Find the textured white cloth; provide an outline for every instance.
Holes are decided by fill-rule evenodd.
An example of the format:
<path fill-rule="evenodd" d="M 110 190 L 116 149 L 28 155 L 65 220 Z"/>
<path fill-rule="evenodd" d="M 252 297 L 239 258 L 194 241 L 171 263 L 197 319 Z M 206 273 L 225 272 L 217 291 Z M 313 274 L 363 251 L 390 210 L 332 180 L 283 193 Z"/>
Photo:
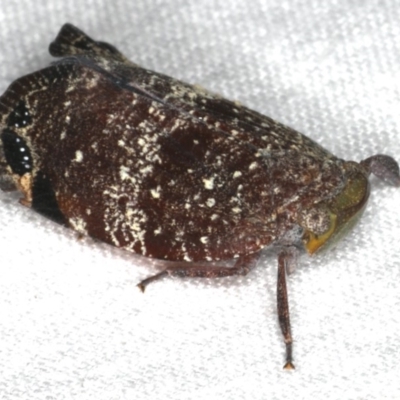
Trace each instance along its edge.
<path fill-rule="evenodd" d="M 400 347 L 400 243 L 400 191 L 372 178 L 372 197 L 361 223 L 335 251 L 314 259 L 303 258 L 300 266 L 288 281 L 294 341 L 295 372 L 283 372 L 284 348 L 276 316 L 276 257 L 271 255 L 250 275 L 210 281 L 168 279 L 152 284 L 144 295 L 134 285 L 156 271 L 149 263 L 130 254 L 89 239 L 78 240 L 76 234 L 49 221 L 18 204 L 16 194 L 0 194 L 0 399 L 105 399 L 253 399 L 400 399 L 399 359 Z M 400 1 L 290 0 L 217 1 L 195 0 L 153 0 L 45 1 L 21 0 L 17 2 L 2 0 L 0 10 L 0 93 L 14 79 L 47 65 L 51 60 L 46 48 L 64 22 L 70 21 L 96 39 L 112 43 L 137 64 L 209 88 L 302 131 L 340 157 L 357 161 L 377 153 L 387 153 L 400 160 L 400 23 Z"/>

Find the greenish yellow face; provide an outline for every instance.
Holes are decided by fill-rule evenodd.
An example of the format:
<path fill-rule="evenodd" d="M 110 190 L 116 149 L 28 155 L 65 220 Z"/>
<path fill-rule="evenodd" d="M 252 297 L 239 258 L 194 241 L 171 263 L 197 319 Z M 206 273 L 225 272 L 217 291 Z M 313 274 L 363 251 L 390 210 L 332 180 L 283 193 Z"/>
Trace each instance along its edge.
<path fill-rule="evenodd" d="M 309 254 L 313 254 L 318 251 L 327 249 L 333 246 L 347 234 L 357 222 L 363 213 L 369 196 L 370 189 L 368 180 L 365 174 L 358 168 L 354 168 L 354 164 L 349 164 L 347 176 L 347 184 L 339 194 L 331 200 L 322 204 L 318 204 L 312 214 L 309 212 L 301 220 L 299 224 L 305 228 L 303 236 L 303 242 L 306 249 Z"/>

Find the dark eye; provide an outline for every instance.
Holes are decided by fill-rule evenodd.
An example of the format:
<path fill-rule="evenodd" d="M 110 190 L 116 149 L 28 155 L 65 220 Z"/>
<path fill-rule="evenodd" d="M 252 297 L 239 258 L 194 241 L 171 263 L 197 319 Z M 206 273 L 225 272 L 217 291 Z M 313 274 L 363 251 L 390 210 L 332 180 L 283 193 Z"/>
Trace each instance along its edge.
<path fill-rule="evenodd" d="M 7 124 L 10 128 L 14 127 L 18 128 L 27 126 L 28 125 L 32 122 L 32 118 L 24 102 L 22 100 L 9 115 L 7 119 Z"/>
<path fill-rule="evenodd" d="M 5 129 L 1 135 L 1 140 L 2 140 L 5 158 L 7 163 L 11 168 L 14 173 L 22 176 L 32 170 L 32 159 L 30 151 L 24 139 L 19 136 L 11 130 Z"/>

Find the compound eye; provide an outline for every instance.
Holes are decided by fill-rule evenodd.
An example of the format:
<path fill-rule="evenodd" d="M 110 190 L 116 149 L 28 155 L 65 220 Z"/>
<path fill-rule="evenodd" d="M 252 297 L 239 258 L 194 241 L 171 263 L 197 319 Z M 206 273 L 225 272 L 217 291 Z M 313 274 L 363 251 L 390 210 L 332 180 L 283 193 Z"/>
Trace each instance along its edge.
<path fill-rule="evenodd" d="M 301 213 L 299 218 L 299 222 L 302 227 L 318 236 L 322 235 L 327 232 L 328 232 L 331 227 L 331 214 L 326 207 L 317 206 L 311 209 L 305 210 Z"/>
<path fill-rule="evenodd" d="M 17 174 L 21 176 L 32 171 L 32 158 L 31 153 L 24 139 L 11 130 L 7 129 L 4 129 L 1 135 L 1 138 L 3 146 L 4 155 L 7 163 L 10 167 L 13 173 Z"/>

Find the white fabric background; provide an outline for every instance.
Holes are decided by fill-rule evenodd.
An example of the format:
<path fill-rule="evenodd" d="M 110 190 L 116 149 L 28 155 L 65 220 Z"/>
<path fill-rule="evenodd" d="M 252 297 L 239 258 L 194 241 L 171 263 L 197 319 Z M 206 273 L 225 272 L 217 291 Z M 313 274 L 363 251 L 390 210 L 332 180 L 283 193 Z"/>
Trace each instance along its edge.
<path fill-rule="evenodd" d="M 400 399 L 399 359 L 400 347 L 400 253 L 400 191 L 373 179 L 372 197 L 361 224 L 336 251 L 314 259 L 305 258 L 289 280 L 296 372 L 283 372 L 284 348 L 278 327 L 275 302 L 276 260 L 272 254 L 249 276 L 210 281 L 168 279 L 151 285 L 144 296 L 134 285 L 156 271 L 150 264 L 122 251 L 87 239 L 79 240 L 73 232 L 48 221 L 18 204 L 18 195 L 0 193 L 0 399 L 26 399 L 253 399 Z M 0 0 L 0 93 L 16 78 L 43 67 L 52 60 L 46 49 L 64 22 L 72 22 L 93 37 L 113 43 L 136 63 L 205 87 L 250 106 L 307 134 L 342 158 L 360 160 L 376 153 L 388 153 L 400 160 L 400 23 L 400 0 L 258 0 L 246 1 L 166 0 L 62 1 Z"/>

